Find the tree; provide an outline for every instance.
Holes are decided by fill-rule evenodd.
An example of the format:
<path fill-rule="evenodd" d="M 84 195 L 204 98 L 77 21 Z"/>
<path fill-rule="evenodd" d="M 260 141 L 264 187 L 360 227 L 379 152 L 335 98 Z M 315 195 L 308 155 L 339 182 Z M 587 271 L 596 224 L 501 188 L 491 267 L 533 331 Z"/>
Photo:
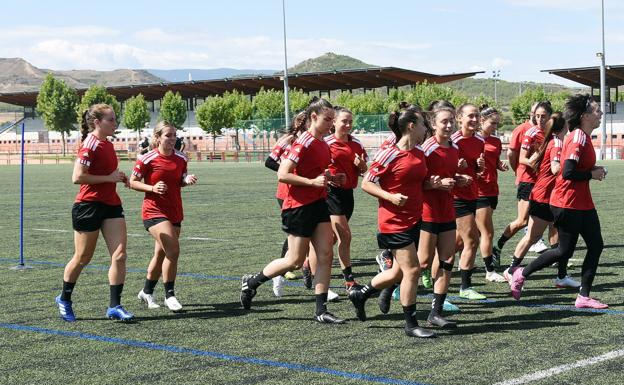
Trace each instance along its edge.
<path fill-rule="evenodd" d="M 379 116 L 366 116 L 369 115 L 378 115 L 386 113 L 386 104 L 384 96 L 379 91 L 371 91 L 358 94 L 353 94 L 345 92 L 341 92 L 334 100 L 335 104 L 348 108 L 354 115 L 354 121 L 353 126 L 357 129 L 369 132 L 377 130 L 381 125 Z"/>
<path fill-rule="evenodd" d="M 166 121 L 173 125 L 178 129 L 182 129 L 187 116 L 187 106 L 178 91 L 175 94 L 171 91 L 167 91 L 163 98 L 161 103 L 159 119 L 163 121 Z"/>
<path fill-rule="evenodd" d="M 232 126 L 236 120 L 232 106 L 230 101 L 223 97 L 217 96 L 209 97 L 200 105 L 196 109 L 196 118 L 198 123 L 203 130 L 212 135 L 213 141 L 213 151 L 215 151 L 216 145 L 216 137 L 221 134 L 223 128 Z"/>
<path fill-rule="evenodd" d="M 232 111 L 234 118 L 234 122 L 228 127 L 233 127 L 235 130 L 235 145 L 238 152 L 240 148 L 238 134 L 239 130 L 242 126 L 243 121 L 250 119 L 253 109 L 252 103 L 247 96 L 235 90 L 232 92 L 225 92 L 223 96 L 226 103 Z"/>
<path fill-rule="evenodd" d="M 64 81 L 55 79 L 51 74 L 48 74 L 41 86 L 37 99 L 37 103 L 36 110 L 41 117 L 46 127 L 50 130 L 60 132 L 62 136 L 62 154 L 66 155 L 66 145 L 65 134 L 75 129 L 76 117 L 75 109 L 78 102 L 78 98 L 75 90 L 66 85 Z"/>
<path fill-rule="evenodd" d="M 512 114 L 514 122 L 516 125 L 528 119 L 530 111 L 532 104 L 539 101 L 548 100 L 548 96 L 542 87 L 533 89 L 529 89 L 524 92 L 520 95 L 512 99 L 510 107 L 511 107 Z"/>
<path fill-rule="evenodd" d="M 78 123 L 82 125 L 82 116 L 83 112 L 95 104 L 104 103 L 110 105 L 115 113 L 118 123 L 121 119 L 121 105 L 113 95 L 109 94 L 103 86 L 96 85 L 92 85 L 85 93 L 82 97 L 81 101 L 76 110 Z"/>
<path fill-rule="evenodd" d="M 123 125 L 127 128 L 137 132 L 137 146 L 138 144 L 141 131 L 145 126 L 146 123 L 150 121 L 150 116 L 147 104 L 142 94 L 140 94 L 127 100 L 125 104 L 125 109 L 123 117 Z"/>

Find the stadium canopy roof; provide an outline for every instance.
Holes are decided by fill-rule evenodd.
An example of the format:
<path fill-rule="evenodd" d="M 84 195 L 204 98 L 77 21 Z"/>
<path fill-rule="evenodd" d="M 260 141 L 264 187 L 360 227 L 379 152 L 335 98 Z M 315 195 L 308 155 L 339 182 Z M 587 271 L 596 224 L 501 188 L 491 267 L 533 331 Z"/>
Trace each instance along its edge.
<path fill-rule="evenodd" d="M 588 67 L 575 68 L 559 69 L 543 70 L 540 72 L 547 72 L 596 89 L 600 89 L 600 66 Z M 606 67 L 606 86 L 612 88 L 624 85 L 624 65 L 611 65 Z"/>
<path fill-rule="evenodd" d="M 395 87 L 425 82 L 432 83 L 444 83 L 473 76 L 484 71 L 439 75 L 392 67 L 375 67 L 364 69 L 340 70 L 294 74 L 288 76 L 289 87 L 293 89 L 300 89 L 305 92 L 340 90 L 349 90 L 361 88 Z M 140 93 L 148 100 L 157 100 L 162 98 L 167 91 L 179 92 L 183 98 L 200 98 L 222 94 L 226 91 L 237 90 L 246 94 L 255 94 L 263 87 L 267 89 L 283 89 L 282 77 L 278 75 L 238 77 L 210 80 L 131 85 L 107 87 L 107 91 L 121 101 L 125 100 Z M 36 106 L 37 91 L 30 92 L 0 93 L 0 102 L 27 107 Z M 78 94 L 82 95 L 87 89 L 78 89 Z"/>

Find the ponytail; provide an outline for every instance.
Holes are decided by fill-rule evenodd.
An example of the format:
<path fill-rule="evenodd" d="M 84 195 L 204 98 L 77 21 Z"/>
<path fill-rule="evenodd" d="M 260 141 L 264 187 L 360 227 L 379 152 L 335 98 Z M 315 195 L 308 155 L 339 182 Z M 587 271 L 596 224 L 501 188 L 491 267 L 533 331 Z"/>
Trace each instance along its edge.
<path fill-rule="evenodd" d="M 95 130 L 95 120 L 101 120 L 107 111 L 113 111 L 113 109 L 109 104 L 100 103 L 91 106 L 81 114 L 82 121 L 81 122 L 80 131 L 82 135 L 81 141 L 85 140 L 89 133 Z"/>

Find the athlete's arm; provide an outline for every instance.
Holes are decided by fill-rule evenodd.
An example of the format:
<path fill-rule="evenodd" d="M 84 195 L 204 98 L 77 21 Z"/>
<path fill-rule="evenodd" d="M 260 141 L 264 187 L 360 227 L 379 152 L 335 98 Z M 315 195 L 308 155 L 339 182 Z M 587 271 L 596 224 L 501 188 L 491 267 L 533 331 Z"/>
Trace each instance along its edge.
<path fill-rule="evenodd" d="M 403 206 L 407 200 L 407 196 L 405 196 L 399 193 L 392 194 L 384 190 L 376 183 L 367 180 L 363 180 L 361 186 L 362 190 L 375 197 L 381 199 L 388 201 L 398 206 Z"/>
<path fill-rule="evenodd" d="M 314 179 L 311 179 L 300 176 L 293 173 L 296 166 L 296 163 L 289 159 L 284 159 L 281 163 L 278 172 L 278 181 L 284 183 L 296 186 L 303 186 L 323 188 L 327 186 L 327 178 L 325 174 L 320 175 Z"/>
<path fill-rule="evenodd" d="M 87 166 L 78 162 L 75 162 L 73 171 L 72 176 L 72 182 L 75 184 L 90 184 L 113 183 L 122 182 L 127 183 L 127 178 L 125 174 L 117 169 L 108 175 L 95 175 L 89 174 Z"/>

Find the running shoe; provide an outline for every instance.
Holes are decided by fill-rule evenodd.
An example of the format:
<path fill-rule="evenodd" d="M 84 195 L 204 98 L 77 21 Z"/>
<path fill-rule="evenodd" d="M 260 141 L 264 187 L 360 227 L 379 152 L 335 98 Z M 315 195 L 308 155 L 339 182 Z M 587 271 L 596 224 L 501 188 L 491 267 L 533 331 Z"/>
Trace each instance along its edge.
<path fill-rule="evenodd" d="M 351 301 L 355 308 L 357 318 L 361 321 L 366 321 L 366 316 L 365 307 L 366 299 L 363 292 L 358 289 L 354 289 L 349 294 L 349 298 Z"/>
<path fill-rule="evenodd" d="M 427 323 L 431 326 L 436 326 L 442 328 L 455 328 L 457 327 L 457 323 L 453 321 L 448 320 L 438 314 L 434 314 L 430 313 L 427 319 Z"/>
<path fill-rule="evenodd" d="M 433 288 L 433 280 L 431 276 L 431 269 L 426 269 L 422 271 L 422 273 L 421 278 L 423 287 L 429 289 Z"/>
<path fill-rule="evenodd" d="M 397 286 L 394 290 L 392 294 L 392 298 L 397 301 L 401 300 L 400 299 L 400 286 Z"/>
<path fill-rule="evenodd" d="M 509 270 L 509 268 L 506 268 L 503 273 L 503 276 L 506 281 L 510 284 L 511 284 L 512 279 L 512 275 Z"/>
<path fill-rule="evenodd" d="M 497 268 L 500 267 L 501 259 L 500 254 L 501 256 L 501 249 L 499 249 L 495 244 L 492 249 L 492 253 L 493 261 L 492 259 L 493 266 Z"/>
<path fill-rule="evenodd" d="M 281 297 L 283 293 L 283 288 L 284 282 L 285 280 L 283 276 L 279 275 L 272 279 L 273 283 L 273 292 L 276 297 Z"/>
<path fill-rule="evenodd" d="M 575 303 L 575 307 L 578 308 L 604 309 L 608 308 L 609 306 L 607 304 L 601 303 L 598 299 L 589 297 L 584 297 L 579 294 L 576 299 Z"/>
<path fill-rule="evenodd" d="M 387 314 L 389 311 L 391 306 L 392 296 L 394 290 L 394 286 L 390 286 L 392 287 L 386 288 L 381 290 L 378 300 L 379 309 L 383 314 Z"/>
<path fill-rule="evenodd" d="M 307 289 L 311 289 L 312 287 L 313 280 L 312 273 L 310 268 L 309 261 L 306 259 L 302 267 L 303 281 L 304 285 Z"/>
<path fill-rule="evenodd" d="M 335 301 L 339 299 L 339 294 L 330 289 L 328 289 L 328 296 L 327 300 L 330 301 Z"/>
<path fill-rule="evenodd" d="M 243 308 L 247 310 L 250 309 L 252 300 L 256 294 L 256 290 L 249 287 L 248 284 L 249 279 L 254 276 L 250 274 L 242 276 L 241 283 L 241 288 L 240 301 Z"/>
<path fill-rule="evenodd" d="M 326 311 L 320 315 L 315 315 L 315 320 L 320 323 L 331 324 L 344 324 L 345 320 L 341 319 Z"/>
<path fill-rule="evenodd" d="M 140 302 L 146 303 L 149 310 L 150 309 L 155 309 L 160 307 L 160 305 L 156 302 L 154 297 L 153 294 L 148 294 L 141 290 L 138 294 L 137 296 Z"/>
<path fill-rule="evenodd" d="M 556 278 L 554 279 L 554 283 L 557 288 L 578 288 L 582 285 L 581 284 L 580 282 L 576 281 L 568 275 L 567 275 L 562 279 Z"/>
<path fill-rule="evenodd" d="M 294 273 L 289 271 L 284 274 L 284 278 L 288 280 L 293 280 L 297 279 L 297 275 Z"/>
<path fill-rule="evenodd" d="M 71 322 L 75 322 L 76 320 L 73 310 L 72 305 L 72 301 L 61 300 L 61 295 L 59 295 L 54 299 L 58 307 L 60 316 L 64 321 Z"/>
<path fill-rule="evenodd" d="M 172 297 L 165 298 L 164 302 L 168 309 L 175 312 L 181 310 L 182 306 L 175 296 L 170 296 Z"/>
<path fill-rule="evenodd" d="M 118 305 L 114 307 L 109 307 L 106 312 L 107 317 L 112 320 L 118 320 L 124 322 L 129 322 L 134 320 L 134 315 L 126 310 L 124 309 L 122 305 Z"/>
<path fill-rule="evenodd" d="M 416 327 L 411 328 L 405 327 L 405 333 L 406 335 L 411 337 L 426 338 L 432 338 L 436 336 L 434 332 L 433 331 L 416 326 Z"/>
<path fill-rule="evenodd" d="M 357 288 L 361 286 L 356 280 L 352 280 L 354 281 L 346 281 L 345 284 L 345 288 L 347 292 L 351 291 L 352 289 Z"/>
<path fill-rule="evenodd" d="M 460 308 L 458 306 L 453 304 L 447 300 L 445 300 L 443 304 L 443 311 L 446 312 L 459 312 L 460 310 Z"/>
<path fill-rule="evenodd" d="M 380 273 L 381 272 L 392 268 L 393 262 L 393 255 L 391 251 L 386 249 L 386 250 L 381 251 L 376 257 L 376 261 L 378 264 Z"/>
<path fill-rule="evenodd" d="M 507 282 L 507 280 L 501 275 L 494 271 L 489 272 L 488 270 L 486 273 L 486 280 L 490 282 L 500 283 Z"/>
<path fill-rule="evenodd" d="M 542 239 L 540 239 L 532 245 L 529 249 L 530 252 L 541 253 L 542 253 L 549 249 L 549 248 L 544 242 Z"/>
<path fill-rule="evenodd" d="M 521 296 L 523 286 L 526 278 L 522 274 L 524 268 L 518 266 L 515 270 L 512 276 L 512 280 L 510 285 L 511 287 L 511 293 L 514 299 L 519 300 Z"/>
<path fill-rule="evenodd" d="M 459 296 L 460 297 L 465 299 L 474 300 L 483 300 L 487 298 L 486 296 L 481 294 L 476 291 L 471 287 L 468 288 L 463 290 L 460 289 Z"/>

